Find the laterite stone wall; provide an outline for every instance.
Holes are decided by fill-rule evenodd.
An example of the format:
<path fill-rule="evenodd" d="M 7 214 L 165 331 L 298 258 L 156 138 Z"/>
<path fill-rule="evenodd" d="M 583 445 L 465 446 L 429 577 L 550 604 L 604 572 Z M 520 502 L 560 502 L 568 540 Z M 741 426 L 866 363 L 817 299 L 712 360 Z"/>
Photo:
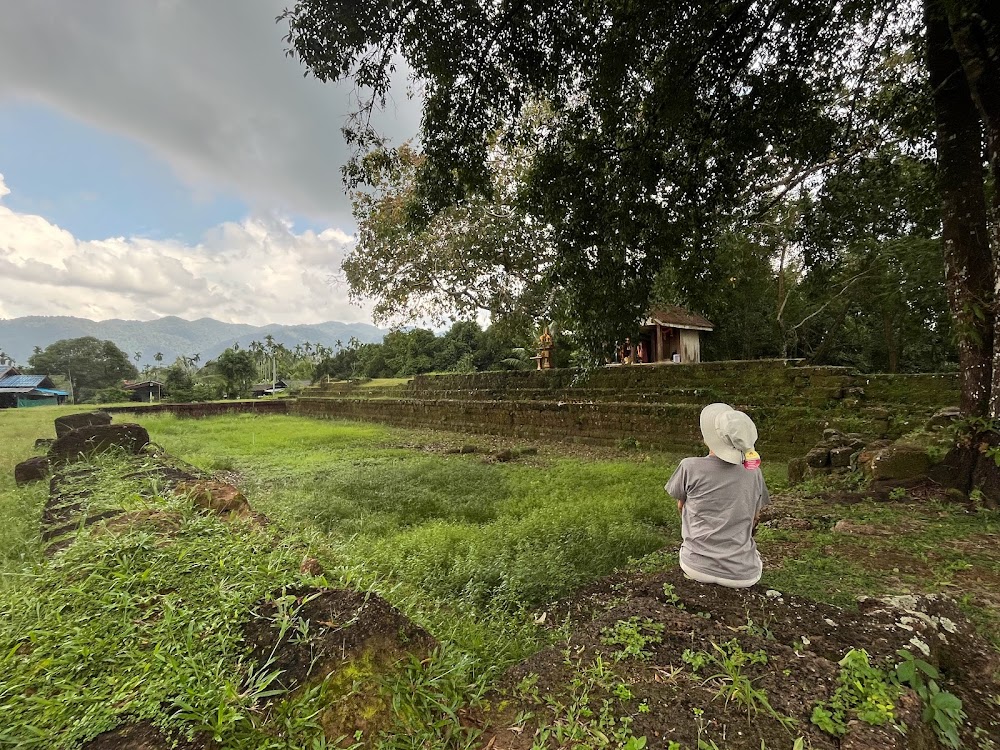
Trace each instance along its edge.
<path fill-rule="evenodd" d="M 235 413 L 268 414 L 288 414 L 292 412 L 292 399 L 248 400 L 238 400 L 223 402 L 183 403 L 138 404 L 134 406 L 121 406 L 109 407 L 101 410 L 110 413 L 129 413 L 140 414 L 173 413 L 180 417 L 199 418 Z"/>
<path fill-rule="evenodd" d="M 295 412 L 309 416 L 377 421 L 400 426 L 440 428 L 475 433 L 551 438 L 605 444 L 634 439 L 644 446 L 688 452 L 701 444 L 697 417 L 704 404 L 722 400 L 748 412 L 759 426 L 761 449 L 777 457 L 796 456 L 818 440 L 826 427 L 873 436 L 897 437 L 921 425 L 938 407 L 958 403 L 958 383 L 955 375 L 863 376 L 841 367 L 798 367 L 782 360 L 679 365 L 602 368 L 581 379 L 573 370 L 480 373 L 465 375 L 427 375 L 415 377 L 406 388 L 382 395 L 374 390 L 362 398 L 356 390 L 345 395 L 304 396 L 296 401 Z"/>

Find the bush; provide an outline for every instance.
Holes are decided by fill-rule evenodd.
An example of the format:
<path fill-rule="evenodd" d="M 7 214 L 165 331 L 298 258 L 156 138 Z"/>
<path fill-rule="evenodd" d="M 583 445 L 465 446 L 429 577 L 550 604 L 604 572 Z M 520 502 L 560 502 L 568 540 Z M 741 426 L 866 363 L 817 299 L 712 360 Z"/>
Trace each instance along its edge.
<path fill-rule="evenodd" d="M 87 399 L 87 402 L 100 404 L 129 402 L 132 398 L 132 393 L 119 387 L 113 387 L 98 390 L 93 396 Z"/>

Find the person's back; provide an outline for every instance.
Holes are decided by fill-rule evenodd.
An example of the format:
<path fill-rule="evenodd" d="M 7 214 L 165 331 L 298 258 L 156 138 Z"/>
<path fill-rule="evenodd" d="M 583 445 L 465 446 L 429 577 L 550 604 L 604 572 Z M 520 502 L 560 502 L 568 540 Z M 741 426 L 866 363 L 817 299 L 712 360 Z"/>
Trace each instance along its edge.
<path fill-rule="evenodd" d="M 749 416 L 725 404 L 712 404 L 701 412 L 701 431 L 710 452 L 709 456 L 682 460 L 664 489 L 677 501 L 681 515 L 683 540 L 680 553 L 680 565 L 686 576 L 695 580 L 734 587 L 746 587 L 755 584 L 762 574 L 762 564 L 753 536 L 758 514 L 769 502 L 769 495 L 759 467 L 759 455 L 753 450 L 758 431 Z"/>
<path fill-rule="evenodd" d="M 681 516 L 683 542 L 680 554 L 680 564 L 690 577 L 697 579 L 698 575 L 751 585 L 759 579 L 762 572 L 761 562 L 753 536 L 754 522 L 761 509 L 768 501 L 768 493 L 759 469 L 747 470 L 744 466 L 728 463 L 714 455 L 684 459 L 666 486 L 667 492 L 682 503 Z"/>

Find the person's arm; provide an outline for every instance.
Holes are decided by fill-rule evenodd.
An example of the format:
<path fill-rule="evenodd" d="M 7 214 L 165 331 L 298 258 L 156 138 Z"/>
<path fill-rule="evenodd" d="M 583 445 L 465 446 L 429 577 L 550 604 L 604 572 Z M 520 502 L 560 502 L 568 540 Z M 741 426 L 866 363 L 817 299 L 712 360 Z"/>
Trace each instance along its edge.
<path fill-rule="evenodd" d="M 758 508 L 753 520 L 752 533 L 753 537 L 756 533 L 763 508 L 770 504 L 769 492 L 763 479 L 763 475 L 761 473 L 760 480 L 761 487 Z"/>
<path fill-rule="evenodd" d="M 665 486 L 665 490 L 676 500 L 678 511 L 680 514 L 686 501 L 686 470 L 682 461 L 675 470 L 669 481 Z"/>

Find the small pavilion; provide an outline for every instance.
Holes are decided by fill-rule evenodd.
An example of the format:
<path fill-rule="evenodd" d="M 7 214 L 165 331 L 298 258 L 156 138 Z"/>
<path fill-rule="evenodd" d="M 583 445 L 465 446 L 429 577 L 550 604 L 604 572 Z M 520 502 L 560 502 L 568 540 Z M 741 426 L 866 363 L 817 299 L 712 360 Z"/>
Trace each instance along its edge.
<path fill-rule="evenodd" d="M 625 344 L 618 347 L 616 361 L 622 364 L 665 363 L 696 363 L 701 361 L 700 336 L 704 333 L 714 331 L 714 325 L 706 318 L 676 305 L 665 305 L 652 309 L 642 323 L 636 340 L 627 339 Z"/>

